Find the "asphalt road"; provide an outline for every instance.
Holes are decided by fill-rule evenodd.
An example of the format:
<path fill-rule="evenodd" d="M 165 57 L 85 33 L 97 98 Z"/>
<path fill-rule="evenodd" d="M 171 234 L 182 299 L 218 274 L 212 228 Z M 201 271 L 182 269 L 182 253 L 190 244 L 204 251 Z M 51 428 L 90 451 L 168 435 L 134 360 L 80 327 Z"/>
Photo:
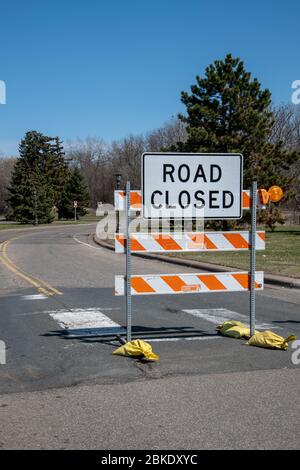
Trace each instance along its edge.
<path fill-rule="evenodd" d="M 125 324 L 125 298 L 114 296 L 114 275 L 124 273 L 124 257 L 97 245 L 92 240 L 93 224 L 25 231 L 15 230 L 0 232 L 0 242 L 10 241 L 1 245 L 0 278 L 0 339 L 6 343 L 6 365 L 0 365 L 1 419 L 0 444 L 4 448 L 247 448 L 296 448 L 299 444 L 299 374 L 299 365 L 293 365 L 291 358 L 292 351 L 277 351 L 248 347 L 245 342 L 216 336 L 215 323 L 230 318 L 247 321 L 249 308 L 249 293 L 189 294 L 133 297 L 133 323 L 135 336 L 153 340 L 152 346 L 162 359 L 156 364 L 111 355 L 117 344 L 90 334 L 98 332 L 101 326 Z M 257 293 L 257 327 L 272 329 L 283 336 L 293 333 L 300 337 L 300 290 L 265 287 L 265 291 Z M 133 268 L 134 273 L 179 273 L 183 269 L 175 265 L 134 257 Z M 136 418 L 141 432 L 136 432 L 134 438 L 126 436 L 125 426 L 134 427 Z M 78 335 L 78 325 L 85 330 L 85 336 L 69 335 L 64 327 L 68 322 L 72 322 L 71 330 Z"/>

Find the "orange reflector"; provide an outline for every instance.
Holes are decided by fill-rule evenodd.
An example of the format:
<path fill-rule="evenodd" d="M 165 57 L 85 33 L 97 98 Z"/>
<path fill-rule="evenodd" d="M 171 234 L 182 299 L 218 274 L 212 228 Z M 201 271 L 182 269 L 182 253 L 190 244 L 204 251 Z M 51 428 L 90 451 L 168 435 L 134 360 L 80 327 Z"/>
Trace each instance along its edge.
<path fill-rule="evenodd" d="M 282 199 L 283 195 L 283 190 L 278 186 L 272 186 L 268 191 L 269 197 L 270 195 L 270 200 L 273 202 L 278 202 Z"/>
<path fill-rule="evenodd" d="M 263 205 L 267 205 L 269 201 L 270 197 L 270 196 L 267 190 L 263 189 L 259 189 L 258 191 L 260 199 L 261 204 Z"/>

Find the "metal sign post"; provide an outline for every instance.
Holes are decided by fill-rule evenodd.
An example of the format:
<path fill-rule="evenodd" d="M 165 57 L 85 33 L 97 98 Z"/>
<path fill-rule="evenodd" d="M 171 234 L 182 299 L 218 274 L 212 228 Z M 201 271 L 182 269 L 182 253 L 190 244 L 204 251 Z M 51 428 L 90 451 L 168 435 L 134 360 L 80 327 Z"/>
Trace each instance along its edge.
<path fill-rule="evenodd" d="M 250 333 L 252 337 L 255 333 L 255 281 L 256 259 L 256 218 L 257 196 L 257 182 L 253 180 L 251 191 L 251 231 L 250 266 Z"/>
<path fill-rule="evenodd" d="M 256 250 L 265 250 L 265 232 L 256 230 L 256 210 L 265 208 L 264 200 L 257 193 L 257 181 L 253 182 L 250 190 L 243 190 L 243 157 L 239 154 L 168 154 L 159 153 L 153 154 L 145 153 L 142 157 L 142 191 L 130 191 L 130 181 L 126 185 L 126 191 L 115 191 L 115 210 L 126 211 L 126 229 L 123 233 L 117 232 L 115 236 L 115 252 L 126 253 L 126 274 L 115 276 L 115 295 L 126 296 L 126 328 L 127 342 L 132 341 L 132 311 L 131 296 L 139 295 L 182 294 L 194 294 L 224 292 L 250 292 L 250 328 L 251 336 L 255 335 L 255 291 L 264 289 L 263 271 L 256 271 Z M 250 250 L 250 265 L 248 270 L 244 272 L 171 274 L 131 274 L 131 254 L 142 252 L 157 253 L 161 252 L 216 251 L 241 251 Z M 195 225 L 195 218 L 208 219 L 237 219 L 241 217 L 242 210 L 251 210 L 251 230 L 245 231 L 205 232 Z M 158 221 L 158 229 L 154 232 L 150 230 L 146 233 L 139 232 L 130 227 L 131 213 L 142 210 L 142 216 L 151 228 L 151 221 Z M 169 231 L 162 230 L 162 222 L 165 218 L 171 221 Z M 184 221 L 192 221 L 192 231 L 187 230 Z M 181 221 L 181 231 L 179 221 L 175 228 L 175 220 Z"/>
<path fill-rule="evenodd" d="M 127 342 L 131 341 L 132 333 L 132 316 L 131 293 L 131 248 L 130 225 L 130 183 L 131 182 L 127 181 L 126 186 L 126 235 L 127 239 L 126 244 L 126 316 L 127 338 Z"/>

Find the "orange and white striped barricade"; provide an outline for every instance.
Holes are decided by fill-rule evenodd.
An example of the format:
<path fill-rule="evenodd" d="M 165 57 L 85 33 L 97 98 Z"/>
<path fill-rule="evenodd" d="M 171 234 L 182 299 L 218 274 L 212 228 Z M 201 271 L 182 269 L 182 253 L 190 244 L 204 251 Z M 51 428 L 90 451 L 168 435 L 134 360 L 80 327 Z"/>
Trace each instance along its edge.
<path fill-rule="evenodd" d="M 250 234 L 248 231 L 229 231 L 227 232 L 170 232 L 150 233 L 138 232 L 130 234 L 131 242 L 131 253 L 145 252 L 154 253 L 200 251 L 243 251 L 251 249 Z M 115 249 L 116 253 L 124 253 L 126 246 L 126 236 L 122 233 L 115 233 Z M 265 250 L 265 231 L 256 231 L 256 250 Z"/>
<path fill-rule="evenodd" d="M 131 275 L 131 295 L 148 295 L 171 294 L 211 293 L 222 292 L 234 292 L 249 291 L 250 287 L 250 274 L 247 272 L 223 272 L 219 273 L 203 273 L 175 274 Z M 115 295 L 120 296 L 125 295 L 125 276 L 118 274 L 115 278 Z M 255 274 L 255 290 L 262 290 L 264 285 L 263 272 L 257 271 Z"/>
<path fill-rule="evenodd" d="M 131 190 L 130 193 L 130 211 L 140 211 L 142 207 L 142 195 L 140 190 Z M 114 202 L 115 210 L 120 211 L 125 211 L 125 202 L 126 196 L 125 191 L 119 190 L 115 190 L 114 195 Z M 247 210 L 251 208 L 251 199 L 250 190 L 243 190 L 242 195 L 242 206 L 243 210 Z M 264 209 L 267 207 L 261 203 L 259 190 L 257 196 L 257 209 Z"/>
<path fill-rule="evenodd" d="M 127 182 L 126 191 L 116 190 L 114 194 L 115 198 L 115 211 L 126 211 L 126 233 L 115 233 L 115 252 L 120 253 L 126 253 L 126 275 L 115 275 L 115 295 L 121 296 L 126 294 L 127 340 L 131 337 L 131 295 L 191 294 L 196 293 L 237 292 L 250 291 L 250 325 L 251 335 L 255 330 L 255 291 L 264 289 L 264 273 L 255 269 L 256 265 L 255 250 L 265 250 L 265 231 L 256 231 L 256 210 L 266 208 L 261 197 L 261 193 L 257 188 L 257 183 L 253 182 L 251 190 L 242 190 L 241 206 L 243 210 L 251 209 L 251 231 L 219 232 L 170 232 L 148 233 L 142 232 L 130 233 L 130 211 L 142 211 L 142 191 L 130 190 L 130 183 Z M 244 251 L 250 249 L 250 270 L 245 272 L 196 273 L 184 274 L 155 274 L 131 275 L 131 253 L 146 252 L 153 252 L 220 251 Z"/>

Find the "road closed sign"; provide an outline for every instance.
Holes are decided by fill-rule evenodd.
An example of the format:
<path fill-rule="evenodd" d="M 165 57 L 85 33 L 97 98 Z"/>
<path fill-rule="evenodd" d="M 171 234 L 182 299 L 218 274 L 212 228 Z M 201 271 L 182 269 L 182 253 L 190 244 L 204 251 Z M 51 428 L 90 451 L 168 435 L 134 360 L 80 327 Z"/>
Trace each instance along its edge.
<path fill-rule="evenodd" d="M 243 158 L 241 154 L 194 154 L 172 153 L 143 153 L 142 158 L 142 197 L 143 217 L 147 219 L 155 219 L 160 218 L 164 219 L 175 218 L 237 219 L 242 216 Z"/>

